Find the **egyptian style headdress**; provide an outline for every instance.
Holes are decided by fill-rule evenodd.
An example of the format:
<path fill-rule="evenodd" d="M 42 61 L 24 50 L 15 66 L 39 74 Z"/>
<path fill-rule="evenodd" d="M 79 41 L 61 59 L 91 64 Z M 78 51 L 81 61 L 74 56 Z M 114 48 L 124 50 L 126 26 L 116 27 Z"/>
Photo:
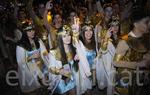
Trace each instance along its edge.
<path fill-rule="evenodd" d="M 90 21 L 89 17 L 86 17 L 84 24 L 81 29 L 82 32 L 86 30 L 87 27 L 91 27 L 93 30 L 93 25 L 91 23 L 91 19 Z"/>
<path fill-rule="evenodd" d="M 33 20 L 27 20 L 29 19 L 25 20 L 22 22 L 22 27 L 23 31 L 28 31 L 34 29 L 34 27 L 32 21 Z"/>
<path fill-rule="evenodd" d="M 70 34 L 72 30 L 70 29 L 72 28 L 67 25 L 64 25 L 60 30 L 57 35 L 61 35 Z"/>
<path fill-rule="evenodd" d="M 120 24 L 119 20 L 119 16 L 112 16 L 112 19 L 110 23 L 109 22 L 109 26 L 115 26 Z"/>

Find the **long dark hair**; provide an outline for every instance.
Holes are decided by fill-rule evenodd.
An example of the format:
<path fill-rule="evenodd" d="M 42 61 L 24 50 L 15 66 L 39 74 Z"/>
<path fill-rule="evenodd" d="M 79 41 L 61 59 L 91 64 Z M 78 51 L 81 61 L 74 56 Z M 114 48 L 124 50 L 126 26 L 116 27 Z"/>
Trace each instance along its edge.
<path fill-rule="evenodd" d="M 68 64 L 67 56 L 65 51 L 63 42 L 62 37 L 60 34 L 57 38 L 58 42 L 58 46 L 60 50 L 61 57 L 61 61 L 63 65 L 66 64 Z M 73 62 L 74 62 L 73 66 L 75 71 L 78 71 L 78 67 L 79 69 L 78 65 L 78 61 L 75 61 L 74 58 L 76 54 L 76 50 L 72 43 L 70 43 L 69 45 L 70 51 L 72 54 Z M 71 41 L 72 42 L 72 38 Z"/>
<path fill-rule="evenodd" d="M 85 34 L 85 30 L 83 28 L 81 31 L 81 35 L 80 39 L 83 43 L 87 49 L 93 50 L 97 50 L 96 49 L 95 37 L 93 27 L 89 25 L 85 25 L 87 26 L 82 26 L 86 28 L 87 27 L 91 27 L 92 29 L 93 34 L 92 35 L 91 42 L 89 43 L 86 42 Z"/>
<path fill-rule="evenodd" d="M 62 61 L 62 63 L 66 64 L 68 62 L 67 57 L 65 52 L 65 49 L 64 49 L 64 43 L 63 44 L 62 35 L 58 35 L 57 40 L 58 40 L 58 46 L 60 50 L 60 54 L 61 54 L 61 61 Z M 69 47 L 73 57 L 74 57 L 76 53 L 75 53 L 75 48 L 73 47 L 72 43 L 69 44 Z M 73 40 L 71 39 L 71 40 Z M 72 42 L 72 41 L 71 41 Z"/>
<path fill-rule="evenodd" d="M 22 38 L 20 40 L 17 45 L 20 46 L 29 51 L 30 51 L 34 50 L 32 49 L 32 45 L 31 45 L 26 32 L 23 32 L 22 34 Z M 36 35 L 33 39 L 35 43 L 36 47 L 36 49 L 39 49 L 40 47 L 39 40 L 37 36 Z"/>

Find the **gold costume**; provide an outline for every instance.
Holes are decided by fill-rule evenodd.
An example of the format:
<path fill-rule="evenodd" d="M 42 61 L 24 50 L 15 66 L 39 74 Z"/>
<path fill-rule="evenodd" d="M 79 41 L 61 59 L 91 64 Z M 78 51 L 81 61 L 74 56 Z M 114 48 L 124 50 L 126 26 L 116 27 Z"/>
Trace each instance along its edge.
<path fill-rule="evenodd" d="M 147 54 L 147 51 L 143 44 L 142 38 L 138 38 L 132 37 L 128 35 L 129 36 L 126 36 L 122 37 L 122 40 L 124 40 L 128 46 L 129 47 L 124 54 L 125 55 L 121 54 L 116 54 L 114 60 L 117 64 L 118 61 L 118 64 L 125 64 L 121 66 L 123 67 L 118 67 L 117 70 L 118 71 L 117 78 L 116 78 L 118 83 L 118 81 L 120 82 L 121 80 L 121 78 L 126 77 L 130 77 L 130 75 L 126 73 L 121 73 L 126 70 L 129 71 L 132 77 L 132 81 L 131 79 L 132 85 L 128 85 L 124 86 L 120 83 L 118 86 L 117 84 L 116 88 L 117 92 L 122 95 L 122 94 L 125 95 L 136 95 L 136 90 L 137 90 L 136 88 L 138 87 L 136 83 L 137 82 L 136 78 L 137 74 L 133 72 L 135 72 L 135 71 L 137 62 L 141 61 L 143 58 L 143 56 L 146 52 Z M 125 83 L 129 82 L 129 79 L 125 79 L 124 81 Z M 131 66 L 135 67 L 135 68 L 131 68 Z M 134 65 L 136 66 L 133 66 Z"/>

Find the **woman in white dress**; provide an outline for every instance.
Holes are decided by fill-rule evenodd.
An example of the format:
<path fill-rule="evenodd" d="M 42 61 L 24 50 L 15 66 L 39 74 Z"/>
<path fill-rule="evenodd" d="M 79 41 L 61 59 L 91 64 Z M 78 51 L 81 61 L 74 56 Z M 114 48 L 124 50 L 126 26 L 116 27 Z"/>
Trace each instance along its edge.
<path fill-rule="evenodd" d="M 119 31 L 119 18 L 115 17 L 112 17 L 112 19 L 109 24 L 109 28 L 108 30 L 104 29 L 102 29 L 101 34 L 101 43 L 100 48 L 98 52 L 97 57 L 95 60 L 96 64 L 96 76 L 99 90 L 100 89 L 108 88 L 107 89 L 107 95 L 112 95 L 114 91 L 114 77 L 116 76 L 114 76 L 116 72 L 114 67 L 113 65 L 113 61 L 115 53 L 116 52 L 115 47 L 116 47 L 118 43 L 118 38 L 120 37 L 118 37 L 120 32 Z"/>
<path fill-rule="evenodd" d="M 78 38 L 79 36 L 79 32 L 77 28 L 79 28 L 79 23 L 75 23 L 71 30 L 68 28 L 67 27 L 69 26 L 64 25 L 63 27 L 63 31 L 59 31 L 58 34 L 58 46 L 56 49 L 50 50 L 49 57 L 50 63 L 49 67 L 52 73 L 52 76 L 51 76 L 55 81 L 54 80 L 52 84 L 49 85 L 53 92 L 54 90 L 58 93 L 61 94 L 65 94 L 71 91 L 75 86 L 76 88 L 76 93 L 75 95 L 80 95 L 84 94 L 87 90 L 92 88 L 91 82 L 88 77 L 91 76 L 90 67 L 84 52 L 84 47 L 81 41 L 80 42 Z M 71 76 L 68 76 L 68 75 L 71 70 Z M 63 78 L 64 76 L 68 78 L 64 79 Z M 70 36 L 71 38 L 72 36 L 72 42 L 70 42 L 71 40 Z M 68 71 L 66 71 L 66 70 L 68 67 Z M 71 95 L 74 95 L 73 92 Z M 66 79 L 68 80 L 66 83 Z M 75 32 L 74 30 L 75 28 Z M 66 68 L 65 70 L 64 69 L 65 68 Z M 73 46 L 75 47 L 72 47 Z M 70 66 L 67 66 L 68 65 Z M 66 90 L 63 90 L 64 89 Z"/>
<path fill-rule="evenodd" d="M 82 27 L 81 32 L 81 40 L 83 43 L 86 56 L 87 59 L 90 67 L 90 72 L 91 70 L 92 76 L 91 75 L 90 80 L 92 84 L 92 86 L 96 86 L 96 76 L 95 67 L 96 69 L 95 65 L 94 60 L 96 57 L 96 47 L 94 34 L 93 25 L 90 24 L 92 23 L 84 23 L 86 24 Z"/>
<path fill-rule="evenodd" d="M 74 24 L 72 25 L 73 37 L 73 42 L 74 46 L 76 49 L 77 57 L 79 61 L 78 66 L 79 68 L 77 72 L 76 73 L 76 81 L 77 95 L 81 95 L 83 94 L 88 95 L 92 94 L 88 92 L 90 91 L 88 90 L 92 89 L 92 83 L 90 79 L 91 75 L 92 76 L 89 62 L 88 61 L 86 54 L 87 54 L 86 49 L 84 45 L 79 39 L 79 32 L 80 34 L 79 30 L 80 26 L 79 22 L 79 18 L 76 18 L 75 16 L 74 20 Z"/>
<path fill-rule="evenodd" d="M 47 63 L 46 58 L 47 54 L 48 54 L 46 49 L 42 41 L 36 37 L 35 32 L 33 28 L 33 25 L 29 22 L 25 22 L 23 25 L 23 34 L 21 39 L 18 43 L 16 50 L 17 61 L 18 65 L 19 81 L 20 86 L 23 93 L 30 95 L 36 95 L 36 90 L 41 87 L 41 85 L 40 80 L 46 79 L 45 78 L 46 70 L 47 72 L 46 61 Z"/>
<path fill-rule="evenodd" d="M 71 36 L 71 28 L 69 26 L 65 25 L 63 25 L 63 27 L 59 29 L 57 36 L 57 39 L 58 45 L 55 49 L 51 49 L 49 55 L 49 69 L 51 73 L 50 78 L 54 82 L 50 83 L 49 87 L 52 91 L 52 93 L 54 92 L 58 94 L 65 95 L 63 94 L 75 95 L 75 88 L 76 84 L 75 83 L 75 79 L 74 72 L 76 71 L 78 63 L 74 60 L 74 57 L 76 53 L 71 41 L 72 41 Z"/>

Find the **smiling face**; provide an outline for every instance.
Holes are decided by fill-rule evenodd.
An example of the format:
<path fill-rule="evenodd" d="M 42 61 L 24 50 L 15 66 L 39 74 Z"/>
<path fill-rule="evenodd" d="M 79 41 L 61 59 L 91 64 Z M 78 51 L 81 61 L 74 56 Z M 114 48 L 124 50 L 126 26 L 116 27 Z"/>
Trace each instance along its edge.
<path fill-rule="evenodd" d="M 63 44 L 68 45 L 71 43 L 71 37 L 70 33 L 65 33 L 67 34 L 62 35 Z"/>
<path fill-rule="evenodd" d="M 27 35 L 29 39 L 33 39 L 35 36 L 35 31 L 33 30 L 29 30 L 25 32 L 27 32 Z"/>
<path fill-rule="evenodd" d="M 93 35 L 93 31 L 91 27 L 86 27 L 84 34 L 85 39 L 87 40 L 91 40 Z"/>

